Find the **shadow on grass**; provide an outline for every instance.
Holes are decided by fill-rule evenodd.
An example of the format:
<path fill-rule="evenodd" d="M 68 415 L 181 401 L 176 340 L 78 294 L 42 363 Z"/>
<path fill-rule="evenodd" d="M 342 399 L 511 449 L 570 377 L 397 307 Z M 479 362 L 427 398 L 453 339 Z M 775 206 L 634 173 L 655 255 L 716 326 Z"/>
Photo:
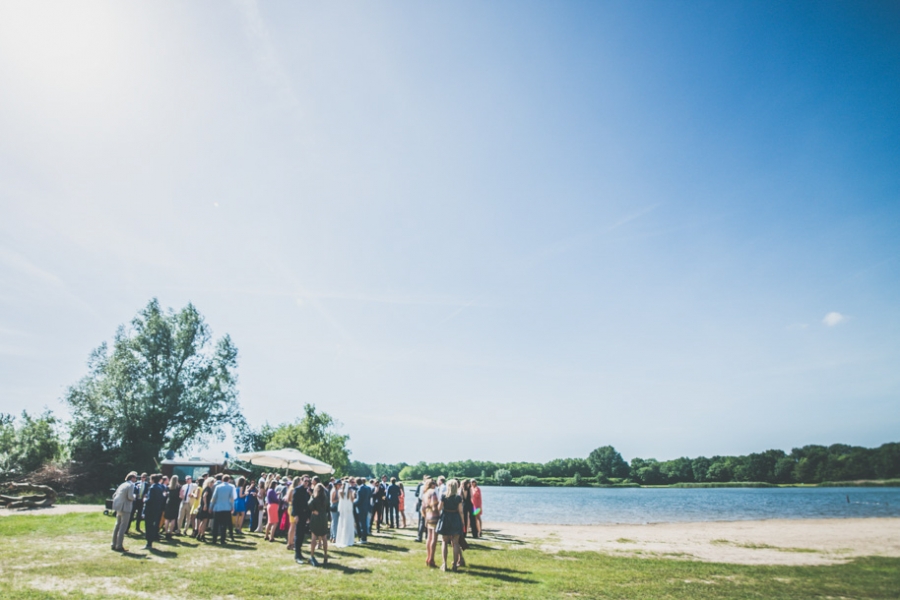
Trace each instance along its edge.
<path fill-rule="evenodd" d="M 517 538 L 508 535 L 492 532 L 490 530 L 486 530 L 487 536 L 482 535 L 479 539 L 483 539 L 486 541 L 494 541 L 516 545 L 523 545 L 526 543 Z"/>
<path fill-rule="evenodd" d="M 124 557 L 132 559 L 146 560 L 150 557 L 144 554 L 139 554 L 135 552 L 127 551 L 119 553 Z"/>
<path fill-rule="evenodd" d="M 501 550 L 501 548 L 497 548 L 493 547 L 483 544 L 479 544 L 473 543 L 470 540 L 468 543 L 468 547 L 466 551 L 470 550 L 485 551 L 494 551 Z"/>
<path fill-rule="evenodd" d="M 355 568 L 337 563 L 329 562 L 328 564 L 323 566 L 323 569 L 331 571 L 337 571 L 344 575 L 354 575 L 367 573 L 371 573 L 371 569 Z"/>
<path fill-rule="evenodd" d="M 164 542 L 168 545 L 176 547 L 195 548 L 201 544 L 198 542 L 189 542 L 185 540 L 181 540 L 177 538 L 173 538 Z"/>
<path fill-rule="evenodd" d="M 148 550 L 152 554 L 161 558 L 177 558 L 178 554 L 177 552 L 171 551 L 162 550 L 157 548 L 152 548 Z"/>
<path fill-rule="evenodd" d="M 364 548 L 373 550 L 377 551 L 388 552 L 409 552 L 409 549 L 404 547 L 395 545 L 371 542 L 371 541 L 364 545 Z"/>
<path fill-rule="evenodd" d="M 471 570 L 480 571 L 489 571 L 499 573 L 506 573 L 524 575 L 529 575 L 532 573 L 530 571 L 526 571 L 508 568 L 498 567 L 492 567 L 481 565 L 468 565 L 467 568 Z"/>
<path fill-rule="evenodd" d="M 524 574 L 530 574 L 530 572 L 519 571 L 511 569 L 484 567 L 474 567 L 470 564 L 468 567 L 464 567 L 462 572 L 469 576 L 479 577 L 493 579 L 507 583 L 535 584 L 539 583 L 534 580 L 509 574 L 511 573 Z"/>
<path fill-rule="evenodd" d="M 329 553 L 338 556 L 345 557 L 360 558 L 364 557 L 360 554 L 355 553 L 346 551 L 329 549 Z"/>

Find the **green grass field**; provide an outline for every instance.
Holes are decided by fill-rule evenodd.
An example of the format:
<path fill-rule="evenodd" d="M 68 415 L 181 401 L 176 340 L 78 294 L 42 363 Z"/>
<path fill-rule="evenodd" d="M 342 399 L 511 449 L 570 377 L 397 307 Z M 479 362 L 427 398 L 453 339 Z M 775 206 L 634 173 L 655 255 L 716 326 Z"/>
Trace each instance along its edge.
<path fill-rule="evenodd" d="M 59 516 L 12 516 L 0 518 L 0 599 L 89 598 L 277 598 L 300 596 L 307 598 L 538 598 L 627 598 L 650 599 L 679 598 L 900 598 L 900 559 L 866 558 L 839 565 L 811 567 L 757 566 L 717 564 L 662 558 L 624 558 L 589 552 L 549 554 L 529 548 L 514 539 L 491 535 L 474 543 L 465 556 L 469 566 L 454 574 L 424 567 L 424 545 L 414 542 L 412 529 L 370 538 L 371 544 L 330 552 L 331 563 L 326 569 L 297 565 L 283 544 L 264 542 L 260 535 L 247 535 L 227 547 L 214 547 L 185 538 L 159 545 L 152 553 L 141 550 L 143 539 L 129 536 L 125 543 L 131 551 L 124 555 L 109 550 L 113 519 L 99 514 L 70 514 Z"/>

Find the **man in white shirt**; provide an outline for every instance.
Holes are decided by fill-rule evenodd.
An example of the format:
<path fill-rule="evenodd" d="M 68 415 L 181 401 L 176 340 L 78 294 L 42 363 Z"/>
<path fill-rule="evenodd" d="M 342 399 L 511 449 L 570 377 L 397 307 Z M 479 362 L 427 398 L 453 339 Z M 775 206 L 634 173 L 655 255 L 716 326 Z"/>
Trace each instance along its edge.
<path fill-rule="evenodd" d="M 185 477 L 185 484 L 181 487 L 180 492 L 181 501 L 178 518 L 176 522 L 176 534 L 180 536 L 182 531 L 186 532 L 190 522 L 191 512 L 191 499 L 190 494 L 197 487 L 193 483 L 192 476 Z"/>
<path fill-rule="evenodd" d="M 125 481 L 119 486 L 113 496 L 112 507 L 116 514 L 116 524 L 114 530 L 112 541 L 112 550 L 120 552 L 126 552 L 123 546 L 125 534 L 129 527 L 133 505 L 135 498 L 135 482 L 137 478 L 137 472 L 130 472 L 126 477 Z"/>

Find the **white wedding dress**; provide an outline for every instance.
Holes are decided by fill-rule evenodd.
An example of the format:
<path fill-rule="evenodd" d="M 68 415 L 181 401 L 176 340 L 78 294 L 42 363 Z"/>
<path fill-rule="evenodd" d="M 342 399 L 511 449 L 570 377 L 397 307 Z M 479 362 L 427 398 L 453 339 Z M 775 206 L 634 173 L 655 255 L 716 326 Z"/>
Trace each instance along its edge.
<path fill-rule="evenodd" d="M 341 489 L 339 493 L 338 508 L 338 526 L 336 538 L 334 545 L 338 547 L 348 547 L 354 545 L 355 533 L 355 523 L 353 507 L 353 503 L 346 489 Z"/>

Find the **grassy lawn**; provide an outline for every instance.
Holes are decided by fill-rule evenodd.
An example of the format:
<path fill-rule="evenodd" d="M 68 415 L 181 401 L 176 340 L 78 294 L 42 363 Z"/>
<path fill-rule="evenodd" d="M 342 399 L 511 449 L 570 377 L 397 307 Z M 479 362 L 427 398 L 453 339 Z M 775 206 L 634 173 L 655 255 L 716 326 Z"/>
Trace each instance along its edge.
<path fill-rule="evenodd" d="M 247 535 L 227 547 L 212 547 L 183 537 L 172 543 L 160 543 L 152 554 L 142 550 L 143 540 L 129 536 L 125 542 L 131 552 L 122 556 L 109 550 L 113 519 L 99 514 L 70 514 L 59 516 L 13 516 L 0 518 L 0 599 L 132 597 L 136 598 L 261 598 L 265 597 L 354 598 L 546 598 L 900 598 L 900 559 L 867 558 L 836 566 L 803 567 L 726 565 L 660 558 L 623 558 L 588 552 L 548 554 L 525 547 L 516 540 L 491 536 L 474 544 L 465 557 L 470 566 L 455 574 L 424 567 L 424 546 L 414 542 L 412 529 L 370 538 L 370 544 L 330 553 L 332 563 L 325 569 L 296 565 L 283 544 L 264 543 L 259 535 Z"/>

